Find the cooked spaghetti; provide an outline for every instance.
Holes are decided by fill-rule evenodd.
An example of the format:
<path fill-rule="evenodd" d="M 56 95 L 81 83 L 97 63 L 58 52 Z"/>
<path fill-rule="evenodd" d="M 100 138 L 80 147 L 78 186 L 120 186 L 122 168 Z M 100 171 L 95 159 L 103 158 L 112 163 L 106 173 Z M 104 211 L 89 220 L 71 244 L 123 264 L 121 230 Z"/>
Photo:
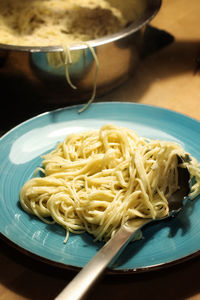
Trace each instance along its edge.
<path fill-rule="evenodd" d="M 69 45 L 74 42 L 88 41 L 94 39 L 110 34 L 114 33 L 125 27 L 129 22 L 133 22 L 142 12 L 145 6 L 145 1 L 131 0 L 122 1 L 116 0 L 16 0 L 0 0 L 0 43 L 22 46 L 22 45 L 31 46 Z"/>
<path fill-rule="evenodd" d="M 43 158 L 42 167 L 36 170 L 42 172 L 43 176 L 30 179 L 22 188 L 20 192 L 20 201 L 23 208 L 26 212 L 35 215 L 46 223 L 58 223 L 66 229 L 66 241 L 70 232 L 77 233 L 88 232 L 94 236 L 96 240 L 108 240 L 127 220 L 135 218 L 161 218 L 169 214 L 168 199 L 178 188 L 178 161 L 177 156 L 185 157 L 186 153 L 177 143 L 141 138 L 132 130 L 108 124 L 97 130 L 72 134 L 66 137 L 65 141 L 57 145 L 56 149 L 47 154 Z M 187 167 L 192 177 L 196 177 L 196 182 L 190 194 L 194 197 L 200 190 L 200 167 L 195 159 L 191 158 L 190 162 L 181 163 L 181 167 Z"/>

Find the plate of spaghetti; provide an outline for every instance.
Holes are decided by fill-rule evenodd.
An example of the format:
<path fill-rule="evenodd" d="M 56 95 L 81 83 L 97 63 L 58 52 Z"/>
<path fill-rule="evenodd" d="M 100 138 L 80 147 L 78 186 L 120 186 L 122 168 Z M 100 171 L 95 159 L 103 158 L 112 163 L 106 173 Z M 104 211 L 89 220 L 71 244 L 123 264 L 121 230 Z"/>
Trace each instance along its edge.
<path fill-rule="evenodd" d="M 178 168 L 188 168 L 190 175 L 190 192 L 184 208 L 177 217 L 146 227 L 134 237 L 125 250 L 106 270 L 111 273 L 130 273 L 157 269 L 184 261 L 200 253 L 200 218 L 200 195 L 200 125 L 198 121 L 173 111 L 141 104 L 114 102 L 110 103 L 95 103 L 82 113 L 78 113 L 80 105 L 59 109 L 41 114 L 22 123 L 1 137 L 0 142 L 1 155 L 0 160 L 1 175 L 0 186 L 0 223 L 1 237 L 23 252 L 43 261 L 64 268 L 79 269 L 85 266 L 107 240 L 111 238 L 125 222 L 131 219 L 143 218 L 156 219 L 168 215 L 168 199 L 178 188 Z M 184 158 L 181 163 L 178 157 Z"/>

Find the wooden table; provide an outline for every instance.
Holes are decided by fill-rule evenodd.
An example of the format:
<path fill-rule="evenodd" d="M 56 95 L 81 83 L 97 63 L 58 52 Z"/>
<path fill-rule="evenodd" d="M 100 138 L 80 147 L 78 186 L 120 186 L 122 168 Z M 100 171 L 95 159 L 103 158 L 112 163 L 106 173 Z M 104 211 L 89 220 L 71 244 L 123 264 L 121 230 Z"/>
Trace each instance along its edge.
<path fill-rule="evenodd" d="M 176 40 L 173 43 L 143 60 L 135 75 L 113 92 L 103 97 L 99 100 L 120 101 L 127 101 L 147 104 L 159 106 L 180 112 L 199 120 L 200 120 L 200 72 L 198 72 L 198 61 L 200 61 L 200 0 L 164 0 L 160 11 L 151 24 L 172 34 Z M 200 269 L 200 258 L 196 257 L 181 264 L 163 270 L 125 276 L 105 276 L 102 280 L 95 288 L 90 295 L 89 299 L 99 300 L 106 299 L 120 300 L 139 299 L 200 299 L 200 281 L 199 277 Z M 38 300 L 53 299 L 66 284 L 74 277 L 76 273 L 72 271 L 58 269 L 38 262 L 20 253 L 2 241 L 0 241 L 1 248 L 0 255 L 0 300 L 14 300 L 31 299 Z"/>

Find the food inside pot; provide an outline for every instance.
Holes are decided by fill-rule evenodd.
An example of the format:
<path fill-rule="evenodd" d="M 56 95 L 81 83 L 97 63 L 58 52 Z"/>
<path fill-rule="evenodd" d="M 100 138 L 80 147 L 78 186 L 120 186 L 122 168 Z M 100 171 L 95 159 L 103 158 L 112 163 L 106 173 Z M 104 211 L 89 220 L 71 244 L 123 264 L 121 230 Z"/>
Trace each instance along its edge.
<path fill-rule="evenodd" d="M 0 0 L 0 43 L 5 44 L 10 44 L 20 46 L 40 46 L 67 45 L 78 41 L 87 41 L 115 33 L 125 27 L 136 19 L 143 11 L 145 7 L 145 0 L 128 0 L 124 1 L 118 0 L 17 0 Z"/>

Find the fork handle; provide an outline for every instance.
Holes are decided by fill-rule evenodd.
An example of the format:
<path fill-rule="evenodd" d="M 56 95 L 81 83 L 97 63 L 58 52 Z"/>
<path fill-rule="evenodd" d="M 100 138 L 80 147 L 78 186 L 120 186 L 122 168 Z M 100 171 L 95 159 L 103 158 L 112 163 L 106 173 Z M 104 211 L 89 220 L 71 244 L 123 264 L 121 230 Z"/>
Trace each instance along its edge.
<path fill-rule="evenodd" d="M 91 288 L 97 281 L 100 277 L 107 266 L 118 253 L 119 255 L 126 246 L 135 232 L 143 226 L 150 221 L 147 219 L 141 219 L 139 223 L 134 226 L 122 226 L 118 232 L 105 244 L 89 262 L 74 278 L 63 290 L 54 300 L 79 300 L 83 299 Z"/>

